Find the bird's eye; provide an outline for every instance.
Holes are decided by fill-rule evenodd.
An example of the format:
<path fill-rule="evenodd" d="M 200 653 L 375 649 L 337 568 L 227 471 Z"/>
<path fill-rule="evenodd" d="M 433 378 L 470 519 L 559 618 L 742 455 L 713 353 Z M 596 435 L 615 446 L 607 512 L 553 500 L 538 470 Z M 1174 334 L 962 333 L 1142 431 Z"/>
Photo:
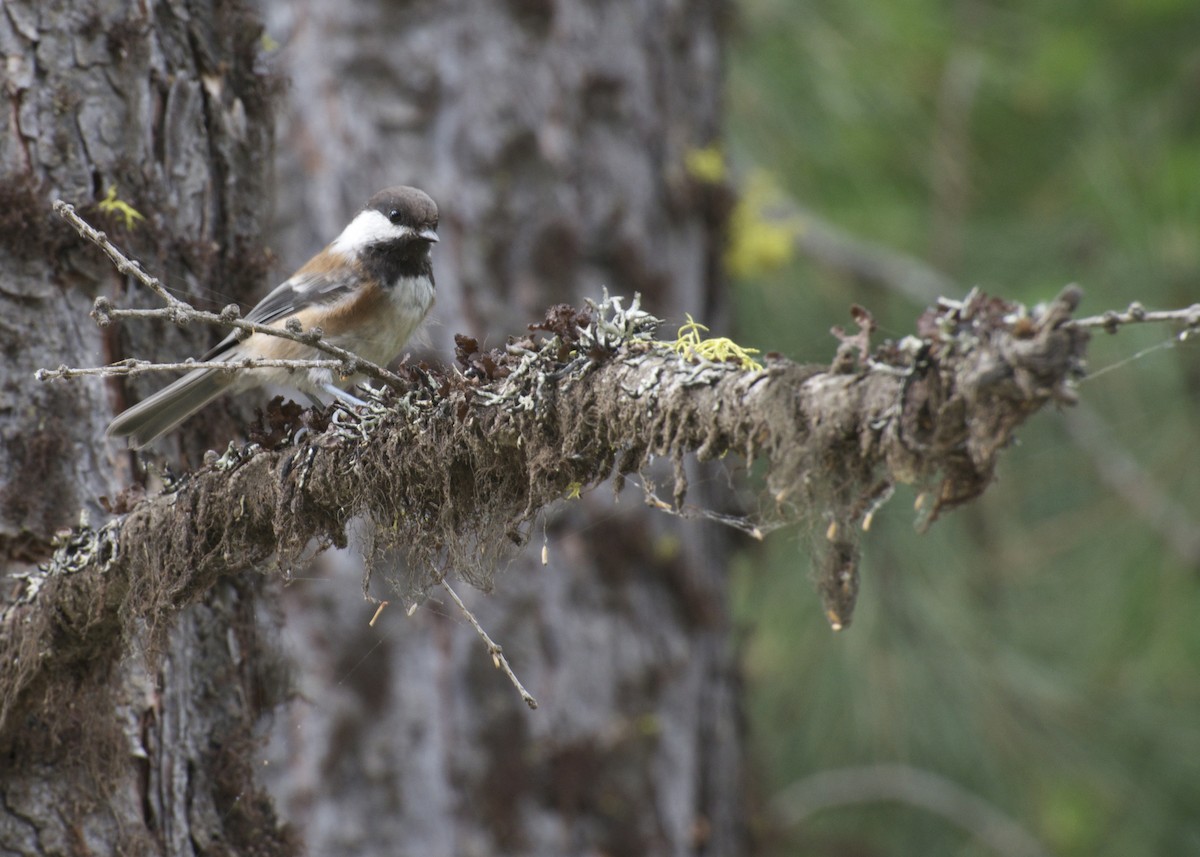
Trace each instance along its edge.
<path fill-rule="evenodd" d="M 398 224 L 401 219 L 401 212 L 397 209 L 391 209 L 388 214 L 389 221 L 393 224 Z"/>

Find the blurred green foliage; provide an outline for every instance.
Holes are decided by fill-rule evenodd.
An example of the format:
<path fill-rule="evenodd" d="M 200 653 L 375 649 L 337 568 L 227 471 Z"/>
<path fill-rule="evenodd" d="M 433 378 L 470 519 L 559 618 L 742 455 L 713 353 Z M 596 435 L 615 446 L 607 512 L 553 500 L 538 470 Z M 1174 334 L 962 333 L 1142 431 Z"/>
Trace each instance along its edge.
<path fill-rule="evenodd" d="M 1057 856 L 1200 854 L 1200 567 L 1164 538 L 1160 522 L 1138 505 L 1132 486 L 1103 481 L 1096 462 L 1129 455 L 1194 534 L 1200 520 L 1200 346 L 1173 342 L 1170 328 L 1142 327 L 1096 337 L 1081 397 L 1102 423 L 1068 431 L 1067 415 L 1048 410 L 1026 426 L 985 498 L 915 535 L 912 491 L 901 491 L 879 514 L 865 544 L 864 584 L 854 625 L 837 635 L 829 632 L 808 578 L 806 535 L 777 534 L 739 562 L 735 577 L 736 611 L 744 631 L 752 742 L 764 810 L 784 787 L 820 771 L 873 763 L 901 763 L 942 775 L 1007 814 Z M 1193 0 L 1119 0 L 1003 3 L 866 0 L 740 0 L 728 88 L 730 154 L 736 175 L 768 170 L 779 191 L 861 238 L 920 257 L 963 285 L 1030 302 L 1051 298 L 1068 281 L 1083 284 L 1087 314 L 1140 301 L 1154 309 L 1200 302 L 1200 5 Z M 785 254 L 776 269 L 751 268 L 737 280 L 738 341 L 805 361 L 828 362 L 835 348 L 828 327 L 847 323 L 850 303 L 867 305 L 889 337 L 905 335 L 921 309 L 902 296 Z M 979 855 L 992 853 L 952 821 L 906 804 L 850 803 L 788 828 L 760 818 L 760 851 L 773 855 Z M 1077 441 L 1080 433 L 1097 441 L 1091 452 Z"/>

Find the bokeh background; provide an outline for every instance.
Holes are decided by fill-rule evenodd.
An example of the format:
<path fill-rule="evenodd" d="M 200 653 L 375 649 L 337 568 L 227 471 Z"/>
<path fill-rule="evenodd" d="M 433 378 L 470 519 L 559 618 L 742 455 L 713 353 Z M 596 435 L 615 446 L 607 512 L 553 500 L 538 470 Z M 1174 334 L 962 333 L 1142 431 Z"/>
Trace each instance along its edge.
<path fill-rule="evenodd" d="M 1143 326 L 1095 337 L 1080 409 L 1039 414 L 1024 430 L 987 495 L 917 535 L 912 492 L 900 491 L 880 513 L 866 544 L 863 591 L 853 626 L 831 634 L 811 593 L 802 534 L 779 533 L 739 559 L 735 577 L 758 807 L 755 823 L 763 853 L 841 855 L 1048 853 L 1071 855 L 1200 855 L 1200 350 L 1165 326 Z M 1186 0 L 992 3 L 867 0 L 740 0 L 727 84 L 728 164 L 745 195 L 731 249 L 738 340 L 806 362 L 828 360 L 831 324 L 848 324 L 847 306 L 861 302 L 880 319 L 883 337 L 911 331 L 921 291 L 940 281 L 1036 303 L 1074 281 L 1085 288 L 1084 312 L 1121 309 L 1134 300 L 1156 310 L 1200 301 L 1200 6 Z M 872 277 L 805 242 L 832 229 L 861 242 L 856 250 L 903 253 L 925 279 Z M 991 844 L 968 831 L 1000 818 L 1008 825 Z"/>

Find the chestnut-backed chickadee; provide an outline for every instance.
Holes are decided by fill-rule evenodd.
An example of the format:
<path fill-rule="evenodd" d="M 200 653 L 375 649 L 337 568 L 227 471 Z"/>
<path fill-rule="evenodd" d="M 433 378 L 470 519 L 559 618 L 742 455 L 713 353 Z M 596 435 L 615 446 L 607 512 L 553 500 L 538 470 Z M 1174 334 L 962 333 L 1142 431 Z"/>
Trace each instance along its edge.
<path fill-rule="evenodd" d="M 437 242 L 438 209 L 430 196 L 412 187 L 391 187 L 376 193 L 333 242 L 265 297 L 244 317 L 249 321 L 282 328 L 293 318 L 306 330 L 321 328 L 324 341 L 382 365 L 396 356 L 434 303 L 434 281 L 430 256 L 431 243 Z M 359 401 L 335 386 L 333 372 L 327 369 L 292 370 L 276 368 L 226 370 L 212 368 L 195 370 L 121 414 L 108 426 L 108 436 L 129 436 L 132 447 L 142 447 L 181 423 L 217 396 L 270 384 L 294 388 L 313 397 L 326 393 L 351 402 Z M 239 361 L 248 358 L 287 359 L 321 359 L 329 356 L 310 346 L 279 337 L 255 333 L 241 341 L 232 333 L 207 354 L 203 360 Z"/>

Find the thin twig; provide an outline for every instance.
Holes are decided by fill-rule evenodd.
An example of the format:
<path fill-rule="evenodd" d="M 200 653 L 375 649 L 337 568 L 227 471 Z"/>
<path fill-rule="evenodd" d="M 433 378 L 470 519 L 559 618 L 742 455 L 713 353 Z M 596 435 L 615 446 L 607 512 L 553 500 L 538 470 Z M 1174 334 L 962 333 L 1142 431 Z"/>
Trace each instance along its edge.
<path fill-rule="evenodd" d="M 55 211 L 76 229 L 79 234 L 102 249 L 120 273 L 132 276 L 164 300 L 168 306 L 158 309 L 117 309 L 104 297 L 96 299 L 93 316 L 101 326 L 119 318 L 163 318 L 178 324 L 186 324 L 192 321 L 232 329 L 278 337 L 307 345 L 341 359 L 356 372 L 367 375 L 379 381 L 400 384 L 403 379 L 386 369 L 351 352 L 324 341 L 320 329 L 304 330 L 258 324 L 238 317 L 232 307 L 218 313 L 199 310 L 168 293 L 159 280 L 146 273 L 136 261 L 132 261 L 110 242 L 106 235 L 83 220 L 69 203 L 59 199 L 53 205 Z M 242 368 L 255 368 L 260 364 L 256 362 Z"/>
<path fill-rule="evenodd" d="M 494 665 L 503 671 L 514 686 L 522 698 L 531 709 L 536 709 L 538 705 L 537 701 L 523 686 L 509 665 L 503 653 L 502 647 L 493 641 L 470 610 L 466 606 L 447 581 L 443 579 L 441 583 L 474 628 L 476 632 L 484 642 L 492 656 Z"/>
<path fill-rule="evenodd" d="M 54 211 L 62 217 L 83 237 L 100 247 L 109 257 L 120 274 L 132 276 L 163 299 L 170 306 L 192 309 L 189 305 L 170 294 L 157 278 L 151 276 L 144 271 L 138 262 L 129 259 L 109 241 L 105 233 L 95 229 L 77 214 L 74 207 L 58 198 L 53 204 Z"/>
<path fill-rule="evenodd" d="M 711 521 L 731 527 L 759 541 L 763 541 L 769 532 L 786 526 L 786 522 L 756 522 L 748 517 L 720 513 L 697 506 L 687 504 L 677 507 L 660 499 L 654 492 L 654 486 L 648 483 L 642 485 L 646 505 L 656 510 L 687 520 L 699 519 Z"/>
<path fill-rule="evenodd" d="M 320 369 L 333 369 L 348 374 L 353 374 L 352 369 L 344 360 L 318 360 L 247 358 L 231 361 L 199 361 L 191 360 L 175 363 L 158 363 L 130 358 L 114 364 L 97 367 L 73 367 L 61 366 L 56 369 L 40 369 L 35 372 L 36 380 L 45 381 L 88 376 L 130 376 L 156 372 L 179 371 L 189 371 L 197 369 L 212 369 L 232 371 L 260 368 L 279 368 L 295 370 Z"/>
<path fill-rule="evenodd" d="M 393 373 L 349 351 L 330 344 L 322 340 L 319 328 L 306 331 L 260 324 L 242 319 L 230 314 L 227 309 L 219 313 L 198 310 L 186 304 L 154 309 L 122 309 L 113 307 L 104 297 L 97 299 L 93 315 L 102 326 L 113 319 L 136 318 L 157 318 L 183 324 L 193 321 L 225 328 L 234 328 L 253 333 L 261 333 L 305 344 L 339 358 L 355 372 L 360 372 L 383 382 L 402 383 L 400 378 Z"/>
<path fill-rule="evenodd" d="M 1154 323 L 1178 321 L 1184 322 L 1188 329 L 1200 328 L 1200 302 L 1181 309 L 1162 311 L 1147 311 L 1142 304 L 1133 301 L 1125 312 L 1108 311 L 1100 315 L 1068 320 L 1063 323 L 1062 327 L 1087 328 L 1100 327 L 1111 333 L 1123 324 L 1140 323 Z"/>
<path fill-rule="evenodd" d="M 377 609 L 369 622 L 369 627 L 374 627 L 383 610 L 388 606 L 390 602 L 385 600 L 379 602 Z"/>

